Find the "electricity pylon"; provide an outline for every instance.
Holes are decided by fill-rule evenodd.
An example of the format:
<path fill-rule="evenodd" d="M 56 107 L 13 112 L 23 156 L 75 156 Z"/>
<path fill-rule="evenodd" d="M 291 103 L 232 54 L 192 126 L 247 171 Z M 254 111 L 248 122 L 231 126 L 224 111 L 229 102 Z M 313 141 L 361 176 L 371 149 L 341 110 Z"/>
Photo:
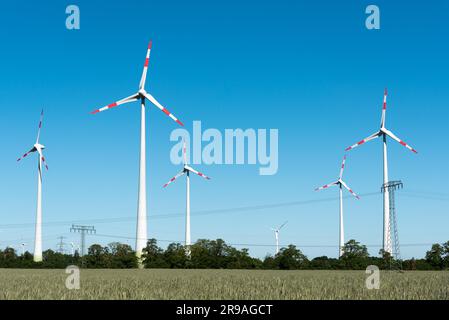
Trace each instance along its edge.
<path fill-rule="evenodd" d="M 81 256 L 84 256 L 85 254 L 85 238 L 86 234 L 95 234 L 96 232 L 95 227 L 93 226 L 71 225 L 73 226 L 70 229 L 71 232 L 77 232 L 81 233 Z"/>
<path fill-rule="evenodd" d="M 388 246 L 393 249 L 392 252 L 392 259 L 390 259 L 390 267 L 391 269 L 395 268 L 402 269 L 402 266 L 399 241 L 397 217 L 395 203 L 395 191 L 404 187 L 402 181 L 391 181 L 386 183 L 382 187 L 382 192 L 388 192 L 390 201 L 389 200 L 390 222 L 388 227 L 389 229 L 389 233 L 391 237 L 387 239 L 389 241 Z"/>

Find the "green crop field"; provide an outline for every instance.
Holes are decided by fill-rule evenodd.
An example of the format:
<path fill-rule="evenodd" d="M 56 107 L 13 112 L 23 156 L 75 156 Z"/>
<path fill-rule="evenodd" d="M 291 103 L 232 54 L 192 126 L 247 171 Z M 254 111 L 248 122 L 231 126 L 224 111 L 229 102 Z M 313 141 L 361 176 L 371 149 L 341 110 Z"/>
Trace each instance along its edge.
<path fill-rule="evenodd" d="M 64 270 L 48 270 L 0 269 L 0 299 L 166 299 L 445 299 L 449 299 L 449 271 L 410 271 L 402 273 L 390 271 L 380 272 L 380 289 L 367 290 L 365 283 L 367 276 L 364 271 L 266 271 L 244 270 L 178 270 L 156 269 L 134 270 L 80 270 L 80 290 L 68 290 L 65 285 L 67 275 Z"/>

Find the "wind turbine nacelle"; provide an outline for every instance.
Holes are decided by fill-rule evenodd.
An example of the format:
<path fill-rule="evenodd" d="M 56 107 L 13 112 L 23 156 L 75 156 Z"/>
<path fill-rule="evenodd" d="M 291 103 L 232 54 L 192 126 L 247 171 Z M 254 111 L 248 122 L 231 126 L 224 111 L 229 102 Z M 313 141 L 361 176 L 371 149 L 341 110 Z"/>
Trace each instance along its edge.
<path fill-rule="evenodd" d="M 41 150 L 45 149 L 45 146 L 41 144 L 37 143 L 34 145 L 34 148 L 36 148 L 36 150 Z"/>

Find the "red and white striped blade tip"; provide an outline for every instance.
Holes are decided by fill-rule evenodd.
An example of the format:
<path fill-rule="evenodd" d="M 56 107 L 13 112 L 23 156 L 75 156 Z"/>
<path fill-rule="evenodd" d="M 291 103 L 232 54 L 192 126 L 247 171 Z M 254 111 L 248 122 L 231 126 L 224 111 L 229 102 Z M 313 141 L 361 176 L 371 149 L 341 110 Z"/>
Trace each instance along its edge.
<path fill-rule="evenodd" d="M 407 148 L 413 152 L 417 154 L 418 153 L 417 150 L 416 150 L 410 146 L 405 142 L 401 140 L 399 143 L 403 146 Z"/>
<path fill-rule="evenodd" d="M 42 156 L 41 158 L 47 170 L 48 170 L 48 166 L 44 157 Z"/>
<path fill-rule="evenodd" d="M 106 106 L 99 109 L 95 110 L 89 113 L 94 114 L 95 114 L 105 110 L 113 108 L 119 105 L 117 104 L 119 103 L 115 102 L 113 103 L 112 103 Z"/>
<path fill-rule="evenodd" d="M 17 159 L 17 163 L 18 162 L 25 158 L 25 156 L 26 158 L 28 154 L 26 154 L 21 157 Z"/>
<path fill-rule="evenodd" d="M 346 148 L 345 151 L 348 151 L 357 147 L 367 142 L 377 138 L 382 134 L 382 131 L 375 133 L 368 137 L 360 141 L 353 145 Z"/>
<path fill-rule="evenodd" d="M 200 172 L 197 172 L 197 176 L 198 175 L 208 180 L 212 179 L 208 176 L 207 176 Z"/>
<path fill-rule="evenodd" d="M 31 153 L 35 151 L 29 151 L 27 152 L 17 159 L 17 162 L 20 161 L 25 158 Z"/>

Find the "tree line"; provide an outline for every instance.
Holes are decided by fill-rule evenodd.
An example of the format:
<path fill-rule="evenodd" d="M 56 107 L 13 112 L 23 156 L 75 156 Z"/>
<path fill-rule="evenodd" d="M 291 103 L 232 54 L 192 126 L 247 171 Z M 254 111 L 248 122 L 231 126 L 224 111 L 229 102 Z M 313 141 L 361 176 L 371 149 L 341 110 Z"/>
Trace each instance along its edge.
<path fill-rule="evenodd" d="M 294 244 L 281 249 L 279 253 L 273 256 L 268 254 L 264 259 L 250 257 L 248 249 L 244 248 L 240 250 L 225 243 L 222 239 L 212 240 L 200 239 L 188 249 L 191 254 L 186 254 L 186 247 L 178 243 L 170 243 L 165 250 L 159 247 L 155 239 L 150 239 L 144 249 L 143 262 L 145 268 L 196 269 L 256 269 L 279 270 L 362 270 L 371 265 L 375 265 L 382 269 L 400 268 L 404 270 L 449 270 L 449 241 L 442 244 L 433 244 L 430 250 L 426 252 L 425 257 L 420 259 L 396 260 L 387 253 L 381 250 L 378 257 L 370 256 L 366 246 L 354 240 L 350 240 L 344 245 L 342 258 L 330 258 L 326 256 L 316 257 L 310 260 Z M 130 245 L 114 242 L 106 246 L 95 244 L 90 246 L 86 255 L 80 256 L 78 252 L 72 255 L 47 250 L 43 252 L 43 261 L 38 263 L 33 262 L 33 256 L 28 251 L 19 256 L 13 248 L 0 249 L 0 268 L 64 268 L 71 264 L 86 268 L 138 268 L 138 261 Z"/>

